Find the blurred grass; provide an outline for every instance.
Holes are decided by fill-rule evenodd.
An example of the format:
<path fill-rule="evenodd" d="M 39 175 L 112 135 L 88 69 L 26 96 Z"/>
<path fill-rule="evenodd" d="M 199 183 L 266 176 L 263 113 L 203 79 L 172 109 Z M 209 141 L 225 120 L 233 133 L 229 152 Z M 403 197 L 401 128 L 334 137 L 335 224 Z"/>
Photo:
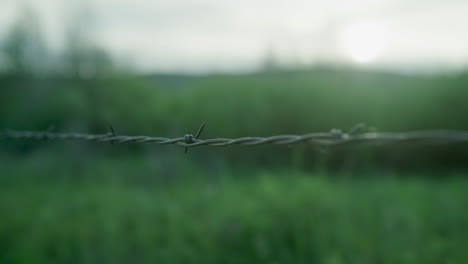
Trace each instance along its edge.
<path fill-rule="evenodd" d="M 443 145 L 351 146 L 339 148 L 320 148 L 310 145 L 213 148 L 194 148 L 185 156 L 179 147 L 136 144 L 111 145 L 69 141 L 63 142 L 16 140 L 3 140 L 0 149 L 0 263 L 330 263 L 468 263 L 468 196 L 467 145 Z M 118 134 L 143 135 L 175 137 L 194 132 L 204 120 L 208 123 L 202 138 L 221 137 L 266 136 L 278 134 L 299 134 L 336 128 L 346 129 L 358 122 L 365 122 L 380 130 L 399 131 L 438 128 L 468 130 L 467 74 L 444 76 L 410 76 L 350 70 L 315 70 L 234 75 L 184 76 L 101 76 L 88 80 L 60 77 L 39 78 L 0 76 L 0 129 L 45 130 L 52 124 L 60 131 L 107 133 L 111 123 Z"/>
<path fill-rule="evenodd" d="M 350 69 L 312 69 L 304 70 L 236 75 L 227 74 L 199 76 L 172 75 L 138 76 L 123 74 L 101 76 L 88 80 L 61 77 L 37 78 L 19 78 L 0 76 L 2 95 L 0 99 L 0 128 L 24 130 L 46 130 L 52 123 L 58 131 L 76 131 L 96 133 L 107 133 L 111 123 L 118 134 L 176 137 L 189 133 L 194 134 L 201 123 L 207 121 L 207 128 L 203 133 L 202 138 L 223 137 L 268 136 L 280 134 L 299 134 L 321 131 L 328 131 L 333 128 L 347 130 L 357 123 L 364 122 L 374 129 L 381 131 L 404 131 L 428 129 L 445 129 L 468 130 L 467 74 L 435 75 L 418 75 L 408 76 L 388 73 L 368 72 Z M 451 146 L 410 147 L 393 150 L 389 148 L 355 151 L 335 150 L 336 158 L 317 160 L 317 151 L 308 148 L 291 155 L 290 151 L 278 148 L 256 148 L 246 152 L 233 147 L 221 155 L 227 160 L 243 160 L 247 165 L 252 160 L 260 164 L 281 163 L 292 156 L 303 157 L 310 166 L 318 166 L 320 162 L 327 163 L 332 167 L 343 167 L 343 160 L 360 159 L 378 166 L 461 167 L 466 167 L 468 154 L 466 146 L 450 145 Z M 31 150 L 38 144 L 28 141 L 10 143 L 9 152 Z M 145 147 L 132 145 L 131 151 L 140 150 Z M 216 154 L 209 158 L 210 162 L 222 157 Z"/>
<path fill-rule="evenodd" d="M 385 173 L 370 173 L 366 175 L 332 174 L 325 172 L 305 173 L 297 171 L 251 169 L 242 175 L 240 171 L 227 170 L 211 175 L 199 170 L 190 171 L 190 164 L 180 165 L 188 171 L 171 172 L 152 166 L 150 161 L 139 158 L 104 158 L 87 160 L 81 168 L 77 160 L 62 161 L 57 153 L 53 155 L 39 155 L 20 158 L 5 158 L 1 165 L 0 204 L 0 263 L 299 263 L 468 263 L 468 203 L 466 174 L 453 172 L 439 175 L 428 173 L 399 174 Z M 148 182 L 147 178 L 160 179 Z"/>
<path fill-rule="evenodd" d="M 204 119 L 214 126 L 209 129 L 213 134 L 229 137 L 254 134 L 262 136 L 283 133 L 296 133 L 328 130 L 332 128 L 348 128 L 359 122 L 365 122 L 382 130 L 394 131 L 437 128 L 456 129 L 468 129 L 468 123 L 464 117 L 468 110 L 466 101 L 468 78 L 464 75 L 407 76 L 394 74 L 344 70 L 306 71 L 252 74 L 240 75 L 210 75 L 197 77 L 173 76 L 174 80 L 190 78 L 178 86 L 160 76 L 149 77 L 121 75 L 89 80 L 51 78 L 41 79 L 17 79 L 0 76 L 2 85 L 1 116 L 0 125 L 4 127 L 29 127 L 33 129 L 43 129 L 52 123 L 63 129 L 89 125 L 93 129 L 107 129 L 107 123 L 111 122 L 126 133 L 166 134 L 178 129 L 197 128 Z"/>

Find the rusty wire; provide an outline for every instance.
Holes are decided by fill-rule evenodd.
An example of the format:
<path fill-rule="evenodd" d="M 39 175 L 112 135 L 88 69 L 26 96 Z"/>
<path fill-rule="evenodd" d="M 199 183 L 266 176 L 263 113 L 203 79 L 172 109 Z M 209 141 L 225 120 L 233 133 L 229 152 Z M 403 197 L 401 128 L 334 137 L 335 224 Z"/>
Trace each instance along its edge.
<path fill-rule="evenodd" d="M 45 131 L 19 131 L 7 130 L 0 133 L 0 138 L 47 140 L 79 140 L 100 142 L 121 143 L 133 142 L 134 143 L 152 143 L 164 145 L 169 144 L 174 144 L 186 148 L 200 146 L 207 146 L 222 147 L 234 145 L 245 145 L 252 146 L 268 144 L 281 144 L 290 145 L 300 143 L 309 143 L 328 146 L 361 143 L 381 144 L 392 143 L 418 142 L 427 143 L 464 143 L 468 142 L 468 131 L 434 130 L 402 132 L 360 132 L 364 127 L 363 123 L 355 126 L 347 132 L 343 132 L 340 130 L 334 129 L 329 132 L 322 132 L 299 135 L 280 135 L 265 137 L 220 138 L 204 139 L 199 138 L 200 134 L 204 127 L 203 123 L 195 137 L 189 134 L 182 137 L 171 138 L 143 136 L 132 136 L 116 135 L 111 126 L 111 133 L 101 134 L 67 133 L 54 133 L 49 130 Z"/>

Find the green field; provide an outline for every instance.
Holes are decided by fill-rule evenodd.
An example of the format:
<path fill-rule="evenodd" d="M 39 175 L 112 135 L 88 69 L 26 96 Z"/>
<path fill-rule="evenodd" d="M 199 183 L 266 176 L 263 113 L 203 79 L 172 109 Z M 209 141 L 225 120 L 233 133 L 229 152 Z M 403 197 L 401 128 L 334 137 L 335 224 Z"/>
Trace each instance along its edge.
<path fill-rule="evenodd" d="M 208 122 L 201 138 L 260 136 L 269 136 L 281 134 L 301 134 L 341 129 L 345 131 L 360 122 L 366 123 L 369 131 L 403 131 L 437 129 L 468 130 L 468 111 L 467 96 L 468 74 L 434 75 L 403 75 L 347 69 L 305 69 L 305 70 L 235 75 L 217 75 L 195 76 L 173 75 L 137 76 L 126 74 L 103 76 L 88 80 L 61 77 L 35 78 L 0 76 L 2 91 L 0 98 L 0 129 L 29 130 L 47 130 L 52 124 L 58 132 L 75 131 L 89 133 L 109 133 L 109 125 L 113 126 L 118 135 L 142 135 L 166 137 L 180 137 L 187 133 L 195 134 L 201 123 Z M 292 158 L 296 168 L 315 168 L 323 165 L 354 170 L 371 165 L 377 167 L 413 167 L 466 168 L 468 154 L 466 145 L 415 144 L 384 148 L 339 148 L 332 150 L 307 147 L 286 148 L 266 146 L 252 148 L 247 151 L 239 147 L 211 150 L 201 148 L 196 151 L 206 159 L 197 161 L 210 166 L 229 163 L 245 167 L 285 165 L 290 168 Z M 168 154 L 168 148 L 144 145 L 127 144 L 114 148 L 113 152 L 159 153 L 158 159 L 177 163 L 179 155 Z M 7 141 L 6 151 L 21 153 L 48 146 L 53 143 L 40 143 L 29 141 Z M 86 146 L 96 147 L 89 144 L 76 149 L 76 144 L 67 148 L 86 153 Z M 329 153 L 328 158 L 322 158 L 323 151 Z"/>
<path fill-rule="evenodd" d="M 334 16 L 333 21 L 300 26 L 307 30 L 307 48 L 296 31 L 287 34 L 279 25 L 307 23 L 301 19 L 286 19 L 295 3 L 286 5 L 280 21 L 266 19 L 263 23 L 278 22 L 278 28 L 252 25 L 238 29 L 250 32 L 248 42 L 236 42 L 238 30 L 229 36 L 229 30 L 191 16 L 207 8 L 210 1 L 190 4 L 180 11 L 168 0 L 157 13 L 159 18 L 170 17 L 171 23 L 149 24 L 147 9 L 141 17 L 144 24 L 133 24 L 156 31 L 151 42 L 140 43 L 138 27 L 128 39 L 125 34 L 138 7 L 152 5 L 137 5 L 122 17 L 110 13 L 102 17 L 117 19 L 123 30 L 96 34 L 107 26 L 106 20 L 93 19 L 93 3 L 66 5 L 61 20 L 48 19 L 44 33 L 32 10 L 19 14 L 17 22 L 0 28 L 5 34 L 0 41 L 0 264 L 174 263 L 357 264 L 468 264 L 468 142 L 430 139 L 376 144 L 360 141 L 350 145 L 328 146 L 306 142 L 290 145 L 202 146 L 191 148 L 186 155 L 182 147 L 139 142 L 116 144 L 83 141 L 16 138 L 6 130 L 60 133 L 106 134 L 176 138 L 195 133 L 201 124 L 207 122 L 200 139 L 300 135 L 317 132 L 343 131 L 343 139 L 356 124 L 366 123 L 357 133 L 448 130 L 468 133 L 468 69 L 455 48 L 450 54 L 432 54 L 437 60 L 424 59 L 431 45 L 452 45 L 451 38 L 437 35 L 438 42 L 418 49 L 423 40 L 403 32 L 389 35 L 419 42 L 411 48 L 420 62 L 412 63 L 411 54 L 398 51 L 398 42 L 394 42 L 382 61 L 395 72 L 379 70 L 378 61 L 362 64 L 340 59 L 339 45 L 331 45 L 330 53 L 312 55 L 308 50 L 320 53 L 327 43 L 332 44 L 348 23 L 371 20 L 372 14 L 353 5 L 349 11 L 363 17 L 338 19 L 343 10 L 324 10 Z M 216 65 L 214 58 L 203 61 L 207 53 L 225 55 L 241 63 L 251 51 L 231 54 L 232 47 L 254 47 L 262 35 L 297 52 L 297 63 L 282 65 L 283 47 L 278 62 L 274 53 L 265 57 L 264 65 L 252 72 L 192 74 L 185 72 L 196 65 L 196 72 L 204 72 L 202 65 Z M 165 53 L 156 63 L 168 62 L 163 69 L 171 69 L 179 62 L 164 43 L 181 33 L 180 22 L 190 22 L 193 17 L 204 24 L 200 33 L 194 24 L 186 28 L 196 31 L 181 38 L 190 50 L 201 48 L 201 54 L 180 50 L 187 65 L 173 73 L 141 72 L 135 67 L 158 56 L 159 52 L 142 57 L 106 49 L 101 45 L 113 43 L 120 47 L 152 44 Z M 410 5 L 400 10 L 393 3 L 387 11 L 365 0 L 365 5 L 385 12 L 379 18 L 398 22 L 392 32 L 425 5 Z M 424 29 L 424 36 L 434 26 L 443 30 L 439 17 L 422 29 L 413 20 L 407 30 Z M 250 23 L 257 19 L 255 12 L 238 13 L 230 8 L 229 17 L 241 14 L 240 20 Z M 219 49 L 200 47 L 212 30 Z M 373 34 L 355 34 L 365 47 L 380 36 Z M 43 15 L 59 11 L 55 4 L 47 3 Z M 457 72 L 441 65 L 447 55 Z M 430 2 L 430 10 L 447 12 L 450 2 L 440 11 Z M 158 34 L 158 30 L 171 27 L 170 34 Z M 217 7 L 207 11 L 214 17 L 219 16 Z M 51 34 L 54 27 L 63 31 L 63 36 Z M 106 41 L 117 32 L 121 40 Z M 399 12 L 405 13 L 402 22 L 394 15 Z M 325 64 L 327 55 L 336 63 Z M 245 63 L 259 59 L 251 56 Z M 263 28 L 269 33 L 257 34 Z"/>
<path fill-rule="evenodd" d="M 369 173 L 364 176 L 320 171 L 308 173 L 288 170 L 251 170 L 247 174 L 230 170 L 212 174 L 199 170 L 190 175 L 178 173 L 176 178 L 168 178 L 162 170 L 155 170 L 148 161 L 141 158 L 107 158 L 80 160 L 63 160 L 57 155 L 23 157 L 19 159 L 5 158 L 1 166 L 2 175 L 0 189 L 0 263 L 9 263 L 426 263 L 468 263 L 468 197 L 466 193 L 468 181 L 463 172 L 437 175 L 416 173 Z"/>
<path fill-rule="evenodd" d="M 62 142 L 2 139 L 0 145 L 0 263 L 323 263 L 328 264 L 351 263 L 468 263 L 468 159 L 467 144 L 405 144 L 374 146 L 361 145 L 332 148 L 303 144 L 291 146 L 275 145 L 215 148 L 207 147 L 193 148 L 185 156 L 182 147 L 150 144 L 116 144 L 70 141 Z M 103 76 L 88 80 L 59 77 L 38 78 L 1 76 L 0 129 L 45 130 L 54 125 L 56 131 L 107 133 L 111 124 L 118 135 L 139 135 L 178 137 L 194 132 L 203 121 L 208 122 L 201 138 L 259 136 L 329 131 L 333 128 L 347 129 L 359 122 L 366 122 L 368 131 L 402 131 L 440 128 L 468 130 L 466 98 L 468 79 L 466 74 L 414 76 L 352 70 L 310 70 L 234 75 L 182 76 L 132 76 L 127 74 Z"/>

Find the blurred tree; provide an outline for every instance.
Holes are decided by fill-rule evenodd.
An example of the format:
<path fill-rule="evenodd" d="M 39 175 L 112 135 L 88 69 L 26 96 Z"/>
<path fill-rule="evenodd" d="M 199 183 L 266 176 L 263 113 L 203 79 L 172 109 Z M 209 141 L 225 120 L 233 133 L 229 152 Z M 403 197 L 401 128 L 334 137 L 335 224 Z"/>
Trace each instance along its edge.
<path fill-rule="evenodd" d="M 66 73 L 78 78 L 88 80 L 108 72 L 112 69 L 112 60 L 110 55 L 103 48 L 99 47 L 94 39 L 92 30 L 95 26 L 95 21 L 93 18 L 92 12 L 87 8 L 81 7 L 72 15 L 66 30 L 65 41 L 65 47 L 63 57 Z"/>
<path fill-rule="evenodd" d="M 50 68 L 50 64 L 47 63 L 48 59 L 48 50 L 41 31 L 40 20 L 36 13 L 31 8 L 24 8 L 18 19 L 7 34 L 5 42 L 4 41 L 2 49 L 5 56 L 7 70 L 17 75 L 38 74 L 46 73 Z"/>
<path fill-rule="evenodd" d="M 108 52 L 97 44 L 93 30 L 96 26 L 94 16 L 91 9 L 86 6 L 85 3 L 73 9 L 66 29 L 65 38 L 65 47 L 62 55 L 64 74 L 71 77 L 83 89 L 87 107 L 88 131 L 101 131 L 105 123 L 102 119 L 102 106 L 105 95 L 103 91 L 102 83 L 100 83 L 100 79 L 111 73 L 113 69 L 113 63 L 111 57 Z"/>
<path fill-rule="evenodd" d="M 273 48 L 274 47 L 269 46 L 266 51 L 264 56 L 263 63 L 263 71 L 268 72 L 281 70 L 282 66 L 279 61 L 278 57 Z"/>

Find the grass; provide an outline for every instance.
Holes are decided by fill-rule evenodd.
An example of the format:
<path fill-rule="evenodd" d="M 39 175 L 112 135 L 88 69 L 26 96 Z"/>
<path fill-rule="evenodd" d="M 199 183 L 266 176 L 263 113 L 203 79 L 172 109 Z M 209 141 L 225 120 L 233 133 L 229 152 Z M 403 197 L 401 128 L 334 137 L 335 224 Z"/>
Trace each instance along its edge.
<path fill-rule="evenodd" d="M 167 137 L 178 137 L 188 133 L 194 134 L 201 123 L 208 122 L 201 138 L 233 138 L 249 136 L 266 136 L 329 131 L 334 128 L 347 130 L 359 122 L 365 122 L 371 130 L 396 132 L 401 131 L 443 129 L 468 130 L 467 74 L 437 75 L 415 75 L 411 76 L 346 69 L 314 69 L 307 70 L 231 75 L 225 74 L 194 77 L 184 76 L 157 76 L 153 78 L 125 74 L 87 80 L 49 76 L 48 78 L 17 78 L 0 76 L 0 129 L 31 130 L 43 131 L 54 125 L 56 132 L 108 133 L 110 123 L 118 135 L 143 135 Z M 382 166 L 393 167 L 409 166 L 429 169 L 437 167 L 448 168 L 466 168 L 467 145 L 430 145 L 421 144 L 413 147 L 378 148 L 370 150 L 337 151 L 330 158 L 332 167 L 361 167 L 360 160 Z M 264 165 L 279 164 L 285 165 L 294 155 L 308 161 L 309 167 L 316 167 L 327 161 L 316 160 L 317 152 L 311 148 L 291 154 L 292 149 L 268 146 L 251 148 L 248 152 L 238 146 L 226 149 L 206 152 L 211 165 L 214 159 L 221 163 L 227 160 L 242 160 L 249 166 L 250 160 Z M 35 150 L 51 144 L 28 141 L 6 140 L 2 147 L 6 152 Z M 146 148 L 142 145 L 124 144 L 133 152 L 155 151 L 154 145 Z M 341 160 L 350 157 L 355 160 L 346 164 L 340 164 Z M 165 151 L 161 151 L 161 157 L 171 156 Z M 300 159 L 296 159 L 297 168 L 302 166 Z"/>
<path fill-rule="evenodd" d="M 119 168 L 128 174 L 135 168 L 146 168 L 141 162 L 100 161 L 81 172 L 85 180 L 55 181 L 47 178 L 49 172 L 38 169 L 51 167 L 44 160 L 31 162 L 24 160 L 21 169 L 11 160 L 2 164 L 3 183 L 0 187 L 0 263 L 9 263 L 331 263 L 468 263 L 468 212 L 467 179 L 456 175 L 446 175 L 438 180 L 416 177 L 419 175 L 398 175 L 371 174 L 357 179 L 324 173 L 307 173 L 283 171 L 258 171 L 249 175 L 239 175 L 234 172 L 222 172 L 214 180 L 202 175 L 177 180 L 135 184 L 124 180 L 113 180 L 112 175 L 102 176 L 105 167 L 114 167 L 117 176 Z M 57 178 L 70 179 L 66 173 L 67 164 L 59 164 L 64 168 L 56 171 Z M 135 178 L 144 172 L 135 169 Z M 5 179 L 15 177 L 19 180 L 9 181 Z"/>
<path fill-rule="evenodd" d="M 3 140 L 0 144 L 0 263 L 318 263 L 329 264 L 352 263 L 468 263 L 468 181 L 465 145 L 429 146 L 355 147 L 330 149 L 307 146 L 260 146 L 253 148 L 197 148 L 184 155 L 183 149 L 172 146 L 88 144 L 69 141 L 65 142 Z M 58 131 L 107 132 L 111 123 L 119 135 L 181 136 L 195 131 L 204 120 L 208 123 L 202 138 L 223 137 L 263 136 L 328 131 L 332 128 L 347 129 L 359 122 L 364 122 L 380 131 L 400 131 L 441 128 L 468 130 L 467 74 L 447 76 L 408 76 L 347 70 L 313 70 L 237 75 L 214 75 L 192 78 L 179 82 L 180 76 L 169 82 L 160 77 L 118 76 L 88 80 L 67 79 L 60 77 L 23 79 L 0 77 L 2 92 L 0 99 L 0 129 L 45 130 L 53 123 Z M 440 172 L 421 173 L 409 172 L 394 174 L 381 172 L 397 168 L 435 170 Z M 326 172 L 326 168 L 345 171 L 349 174 Z M 378 172 L 354 173 L 380 167 Z M 459 167 L 462 173 L 447 172 Z"/>

